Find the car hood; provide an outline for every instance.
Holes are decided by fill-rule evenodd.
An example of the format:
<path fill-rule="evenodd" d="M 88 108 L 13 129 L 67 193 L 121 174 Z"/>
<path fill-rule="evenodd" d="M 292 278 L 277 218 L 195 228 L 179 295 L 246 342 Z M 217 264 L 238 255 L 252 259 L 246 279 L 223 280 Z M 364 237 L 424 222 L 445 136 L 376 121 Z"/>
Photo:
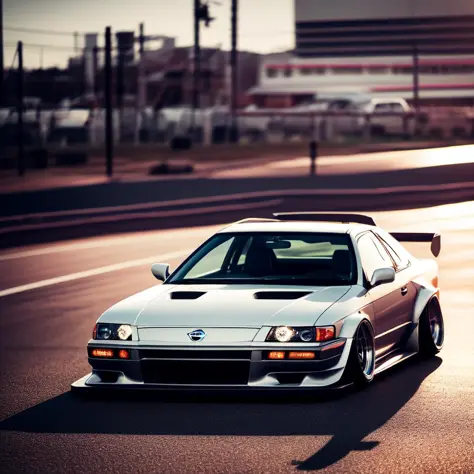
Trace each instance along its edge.
<path fill-rule="evenodd" d="M 135 324 L 139 327 L 174 327 L 199 328 L 204 327 L 227 328 L 260 328 L 264 326 L 290 325 L 299 326 L 311 326 L 330 307 L 349 291 L 350 286 L 318 287 L 239 285 L 160 285 L 125 300 L 113 307 L 100 318 L 101 322 L 111 322 Z"/>

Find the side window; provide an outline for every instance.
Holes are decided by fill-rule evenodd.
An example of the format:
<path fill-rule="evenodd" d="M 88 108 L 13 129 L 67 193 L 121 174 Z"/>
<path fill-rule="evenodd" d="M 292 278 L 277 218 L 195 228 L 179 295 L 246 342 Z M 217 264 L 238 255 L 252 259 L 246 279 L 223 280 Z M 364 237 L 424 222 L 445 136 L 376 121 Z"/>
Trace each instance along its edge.
<path fill-rule="evenodd" d="M 382 241 L 383 244 L 392 258 L 396 265 L 397 269 L 400 269 L 402 262 L 401 258 L 398 255 L 385 241 Z"/>
<path fill-rule="evenodd" d="M 377 103 L 374 108 L 374 112 L 378 112 L 380 113 L 385 112 L 390 112 L 391 110 L 390 104 L 382 103 Z"/>
<path fill-rule="evenodd" d="M 394 238 L 387 234 L 380 235 L 377 233 L 378 238 L 382 241 L 385 246 L 395 262 L 397 267 L 397 270 L 400 271 L 408 267 L 410 264 L 409 258 L 407 257 L 407 253 Z"/>
<path fill-rule="evenodd" d="M 361 259 L 363 269 L 367 278 L 370 279 L 375 270 L 379 268 L 389 267 L 393 267 L 393 263 L 384 247 L 381 244 L 372 234 L 367 233 L 358 239 L 358 247 Z"/>
<path fill-rule="evenodd" d="M 402 104 L 398 103 L 394 103 L 392 104 L 391 105 L 391 110 L 392 112 L 401 113 L 405 112 L 405 110 Z"/>
<path fill-rule="evenodd" d="M 267 68 L 266 70 L 266 74 L 268 78 L 272 78 L 277 77 L 278 73 L 277 69 L 273 68 Z"/>

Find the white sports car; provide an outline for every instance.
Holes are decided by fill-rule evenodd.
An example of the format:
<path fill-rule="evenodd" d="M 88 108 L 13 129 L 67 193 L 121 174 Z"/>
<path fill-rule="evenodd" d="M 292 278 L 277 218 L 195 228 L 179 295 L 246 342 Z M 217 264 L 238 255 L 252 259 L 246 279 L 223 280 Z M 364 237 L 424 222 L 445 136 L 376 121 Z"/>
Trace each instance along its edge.
<path fill-rule="evenodd" d="M 275 219 L 247 219 L 228 226 L 207 240 L 170 275 L 168 264 L 155 264 L 152 268 L 153 275 L 163 283 L 128 298 L 111 307 L 97 321 L 87 348 L 92 372 L 73 384 L 72 389 L 83 390 L 135 388 L 168 389 L 198 388 L 209 389 L 310 389 L 370 384 L 376 374 L 414 355 L 433 356 L 443 347 L 444 325 L 439 301 L 438 266 L 434 260 L 414 258 L 399 241 L 430 242 L 433 255 L 438 257 L 440 250 L 439 234 L 388 233 L 376 226 L 372 218 L 360 214 L 286 213 L 274 215 Z"/>

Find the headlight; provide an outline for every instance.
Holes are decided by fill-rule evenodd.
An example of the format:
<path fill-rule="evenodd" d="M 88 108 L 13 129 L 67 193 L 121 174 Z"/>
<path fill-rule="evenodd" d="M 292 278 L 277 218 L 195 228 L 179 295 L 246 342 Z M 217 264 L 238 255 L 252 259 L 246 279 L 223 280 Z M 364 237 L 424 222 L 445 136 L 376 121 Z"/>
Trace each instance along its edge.
<path fill-rule="evenodd" d="M 266 342 L 322 342 L 335 338 L 335 326 L 317 327 L 301 327 L 295 328 L 284 326 L 278 326 L 280 327 L 275 327 L 270 330 L 266 338 Z"/>
<path fill-rule="evenodd" d="M 122 325 L 118 328 L 117 332 L 118 338 L 121 340 L 127 340 L 131 339 L 132 334 L 132 330 L 130 325 Z"/>
<path fill-rule="evenodd" d="M 122 340 L 124 341 L 132 339 L 132 329 L 130 325 L 125 325 L 105 323 L 98 323 L 94 328 L 93 335 L 93 339 L 100 340 Z"/>
<path fill-rule="evenodd" d="M 294 337 L 295 333 L 293 329 L 285 326 L 281 326 L 276 328 L 274 334 L 275 339 L 280 342 L 287 342 L 291 340 Z"/>

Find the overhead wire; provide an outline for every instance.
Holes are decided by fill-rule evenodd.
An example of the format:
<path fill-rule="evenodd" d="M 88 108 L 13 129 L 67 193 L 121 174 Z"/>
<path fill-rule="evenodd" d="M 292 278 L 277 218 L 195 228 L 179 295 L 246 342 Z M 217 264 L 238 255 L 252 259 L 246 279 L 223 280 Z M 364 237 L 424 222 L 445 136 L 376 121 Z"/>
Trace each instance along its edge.
<path fill-rule="evenodd" d="M 23 42 L 23 47 L 26 49 L 51 49 L 65 51 L 73 52 L 75 50 L 74 46 L 67 47 L 67 46 L 50 45 L 46 44 L 24 43 Z M 7 42 L 6 41 L 5 46 L 10 46 L 11 47 L 16 45 L 16 43 L 11 43 Z"/>
<path fill-rule="evenodd" d="M 74 35 L 84 36 L 86 33 L 78 32 L 68 32 L 64 31 L 52 30 L 41 29 L 31 28 L 15 27 L 5 26 L 3 31 L 9 31 L 23 33 L 40 34 L 44 35 L 67 36 L 76 36 Z"/>

